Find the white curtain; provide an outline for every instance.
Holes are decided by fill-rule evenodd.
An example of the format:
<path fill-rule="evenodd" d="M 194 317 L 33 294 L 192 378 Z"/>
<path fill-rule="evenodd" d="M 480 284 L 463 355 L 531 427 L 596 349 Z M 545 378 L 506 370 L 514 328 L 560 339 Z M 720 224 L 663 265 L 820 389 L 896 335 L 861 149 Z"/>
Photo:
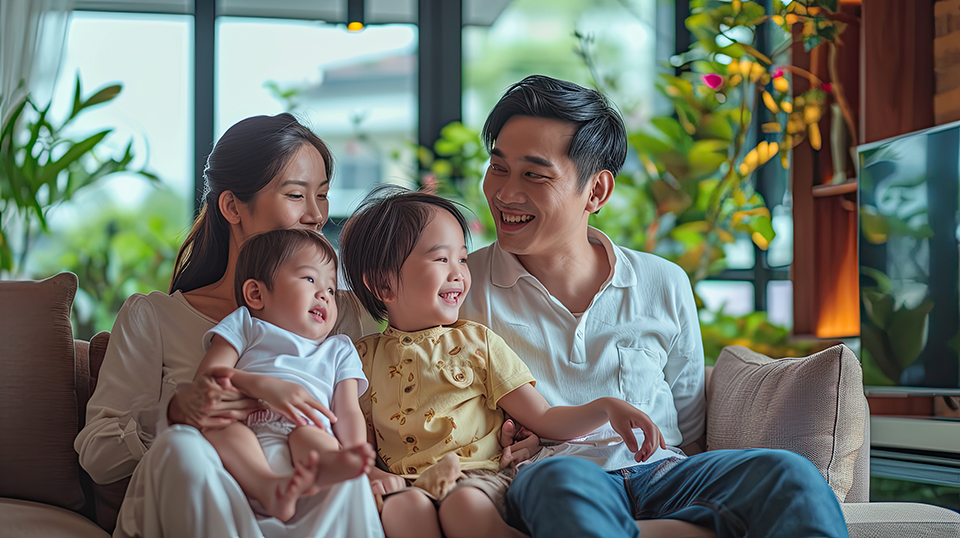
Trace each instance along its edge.
<path fill-rule="evenodd" d="M 0 118 L 5 124 L 9 114 L 29 93 L 38 106 L 45 106 L 51 98 L 60 66 L 73 0 L 0 0 L 0 84 Z"/>

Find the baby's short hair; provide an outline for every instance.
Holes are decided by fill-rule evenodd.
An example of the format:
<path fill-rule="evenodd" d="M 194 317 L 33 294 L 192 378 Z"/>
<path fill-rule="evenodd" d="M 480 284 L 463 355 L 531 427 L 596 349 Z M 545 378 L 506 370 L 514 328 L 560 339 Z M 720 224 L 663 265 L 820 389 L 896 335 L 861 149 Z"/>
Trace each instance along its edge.
<path fill-rule="evenodd" d="M 455 202 L 433 194 L 421 191 L 414 191 L 393 185 L 380 185 L 375 187 L 345 224 L 340 234 L 340 250 L 346 281 L 366 310 L 379 322 L 387 319 L 387 311 L 382 296 L 395 290 L 402 265 L 414 249 L 423 231 L 432 219 L 437 209 L 448 211 L 458 221 L 466 240 L 470 237 L 466 220 Z"/>
<path fill-rule="evenodd" d="M 247 306 L 243 296 L 243 283 L 250 279 L 263 282 L 267 289 L 271 291 L 279 268 L 298 250 L 307 246 L 316 246 L 321 253 L 324 261 L 332 261 L 335 268 L 337 264 L 336 251 L 328 240 L 318 232 L 302 229 L 281 229 L 261 233 L 247 239 L 241 247 L 238 256 L 234 281 L 235 295 L 238 306 Z"/>

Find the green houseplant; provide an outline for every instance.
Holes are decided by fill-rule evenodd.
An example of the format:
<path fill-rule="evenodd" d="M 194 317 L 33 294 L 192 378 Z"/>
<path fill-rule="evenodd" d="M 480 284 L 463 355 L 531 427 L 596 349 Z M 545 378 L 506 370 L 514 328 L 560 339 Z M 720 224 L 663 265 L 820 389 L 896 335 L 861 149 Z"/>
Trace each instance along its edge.
<path fill-rule="evenodd" d="M 60 203 L 71 200 L 77 192 L 114 173 L 128 170 L 133 159 L 132 140 L 120 156 L 109 155 L 101 144 L 113 129 L 104 129 L 78 140 L 68 134 L 73 122 L 86 110 L 114 99 L 121 91 L 121 85 L 110 85 L 99 89 L 88 96 L 83 95 L 80 79 L 76 78 L 73 103 L 68 116 L 62 121 L 55 120 L 50 114 L 51 104 L 41 107 L 28 96 L 13 107 L 13 112 L 0 128 L 0 273 L 17 274 L 23 268 L 36 236 L 49 232 L 47 217 L 49 211 Z M 155 175 L 137 169 L 138 174 L 152 181 L 158 181 Z"/>

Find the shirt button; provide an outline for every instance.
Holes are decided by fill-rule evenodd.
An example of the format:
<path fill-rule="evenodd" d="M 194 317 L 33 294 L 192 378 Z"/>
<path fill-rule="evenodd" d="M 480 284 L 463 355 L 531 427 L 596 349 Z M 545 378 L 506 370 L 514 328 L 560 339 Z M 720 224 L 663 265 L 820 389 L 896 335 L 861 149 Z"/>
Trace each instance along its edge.
<path fill-rule="evenodd" d="M 408 345 L 412 343 L 413 339 L 409 336 L 406 336 L 401 339 L 401 341 L 402 343 Z"/>
<path fill-rule="evenodd" d="M 406 393 L 410 393 L 413 389 L 413 386 L 408 386 L 404 388 L 404 392 Z"/>
<path fill-rule="evenodd" d="M 462 373 L 457 373 L 454 377 L 455 380 L 458 381 L 462 381 L 465 379 L 465 375 L 461 372 Z"/>
<path fill-rule="evenodd" d="M 408 408 L 404 410 L 404 414 L 410 415 L 409 414 L 413 413 L 414 409 L 412 408 Z"/>
<path fill-rule="evenodd" d="M 412 444 L 416 441 L 414 437 L 410 436 L 409 436 L 405 439 L 407 443 Z"/>
<path fill-rule="evenodd" d="M 414 467 L 407 467 L 406 470 L 407 474 L 415 474 L 417 473 L 417 469 Z"/>

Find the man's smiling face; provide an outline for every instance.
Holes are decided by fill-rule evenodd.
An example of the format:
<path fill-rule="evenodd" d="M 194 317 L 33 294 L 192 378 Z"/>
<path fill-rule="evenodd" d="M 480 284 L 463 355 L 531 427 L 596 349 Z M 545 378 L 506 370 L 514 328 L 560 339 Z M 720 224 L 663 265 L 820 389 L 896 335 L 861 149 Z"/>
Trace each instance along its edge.
<path fill-rule="evenodd" d="M 589 188 L 578 191 L 577 167 L 568 154 L 568 149 L 577 126 L 559 120 L 518 115 L 509 119 L 500 130 L 491 153 L 491 161 L 483 181 L 483 190 L 497 226 L 497 238 L 501 247 L 517 256 L 549 254 L 585 231 L 582 224 L 588 215 L 585 209 L 589 195 Z"/>

